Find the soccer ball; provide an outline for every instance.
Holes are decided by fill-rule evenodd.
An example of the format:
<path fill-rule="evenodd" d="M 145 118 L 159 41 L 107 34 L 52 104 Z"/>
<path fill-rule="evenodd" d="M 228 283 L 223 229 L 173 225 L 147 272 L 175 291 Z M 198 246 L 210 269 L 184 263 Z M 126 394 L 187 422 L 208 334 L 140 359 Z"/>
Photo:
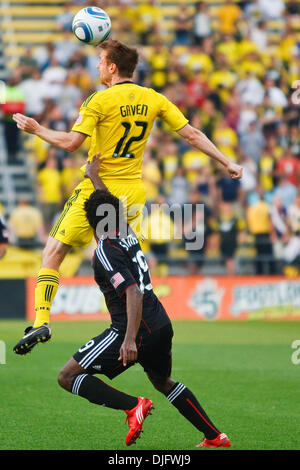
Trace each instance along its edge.
<path fill-rule="evenodd" d="M 96 45 L 104 41 L 109 36 L 111 29 L 111 22 L 110 18 L 106 12 L 102 9 L 97 7 L 85 7 L 78 12 L 74 17 L 72 25 L 72 30 L 75 35 L 77 39 L 87 44 Z"/>

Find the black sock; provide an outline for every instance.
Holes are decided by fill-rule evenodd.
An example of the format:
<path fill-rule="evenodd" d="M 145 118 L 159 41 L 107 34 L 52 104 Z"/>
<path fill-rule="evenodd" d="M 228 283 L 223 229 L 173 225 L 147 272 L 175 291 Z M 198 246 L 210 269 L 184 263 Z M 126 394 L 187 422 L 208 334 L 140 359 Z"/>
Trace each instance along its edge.
<path fill-rule="evenodd" d="M 129 410 L 135 407 L 138 403 L 137 397 L 126 394 L 112 387 L 111 387 L 101 380 L 89 374 L 80 374 L 75 377 L 71 392 L 85 398 L 93 403 L 115 409 Z"/>
<path fill-rule="evenodd" d="M 191 391 L 182 384 L 177 382 L 167 394 L 165 394 L 168 400 L 178 409 L 181 414 L 195 426 L 198 430 L 202 431 L 207 439 L 212 439 L 216 438 L 220 431 L 216 428 L 207 415 Z"/>

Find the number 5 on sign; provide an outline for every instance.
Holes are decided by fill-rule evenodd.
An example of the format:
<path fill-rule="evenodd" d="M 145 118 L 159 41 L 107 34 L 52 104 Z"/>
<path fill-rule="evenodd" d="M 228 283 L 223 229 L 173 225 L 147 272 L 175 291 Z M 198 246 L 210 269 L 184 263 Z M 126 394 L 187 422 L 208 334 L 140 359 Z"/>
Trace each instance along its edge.
<path fill-rule="evenodd" d="M 6 364 L 6 346 L 4 342 L 5 341 L 0 341 L 0 364 Z"/>

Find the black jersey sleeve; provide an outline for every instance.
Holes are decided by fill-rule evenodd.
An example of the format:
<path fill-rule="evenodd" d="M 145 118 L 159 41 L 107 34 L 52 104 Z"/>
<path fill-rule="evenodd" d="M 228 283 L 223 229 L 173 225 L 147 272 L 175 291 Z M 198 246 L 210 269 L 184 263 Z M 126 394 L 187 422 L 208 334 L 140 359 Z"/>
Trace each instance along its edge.
<path fill-rule="evenodd" d="M 118 295 L 122 297 L 127 288 L 138 283 L 128 266 L 128 260 L 121 248 L 111 244 L 111 243 L 100 240 L 97 248 L 95 251 L 95 278 L 97 281 L 97 264 L 101 263 L 102 273 L 104 269 L 106 279 L 110 282 Z"/>
<path fill-rule="evenodd" d="M 3 218 L 0 213 L 0 244 L 8 243 L 8 231 L 5 223 Z"/>

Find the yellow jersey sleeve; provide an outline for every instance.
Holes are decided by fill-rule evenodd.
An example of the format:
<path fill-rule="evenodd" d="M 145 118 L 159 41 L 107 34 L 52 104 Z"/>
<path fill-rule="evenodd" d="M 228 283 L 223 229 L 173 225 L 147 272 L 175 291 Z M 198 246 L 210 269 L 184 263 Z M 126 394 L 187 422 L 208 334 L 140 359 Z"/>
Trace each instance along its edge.
<path fill-rule="evenodd" d="M 84 101 L 80 108 L 78 117 L 75 123 L 72 128 L 72 131 L 79 132 L 91 136 L 94 130 L 101 118 L 101 112 L 96 108 L 98 107 L 93 106 L 97 93 L 96 91 L 89 97 Z M 98 106 L 99 108 L 99 103 Z"/>
<path fill-rule="evenodd" d="M 158 93 L 156 94 L 160 96 L 160 110 L 158 116 L 168 124 L 173 131 L 177 131 L 183 128 L 189 121 L 178 108 L 177 106 L 170 101 L 164 96 Z"/>

